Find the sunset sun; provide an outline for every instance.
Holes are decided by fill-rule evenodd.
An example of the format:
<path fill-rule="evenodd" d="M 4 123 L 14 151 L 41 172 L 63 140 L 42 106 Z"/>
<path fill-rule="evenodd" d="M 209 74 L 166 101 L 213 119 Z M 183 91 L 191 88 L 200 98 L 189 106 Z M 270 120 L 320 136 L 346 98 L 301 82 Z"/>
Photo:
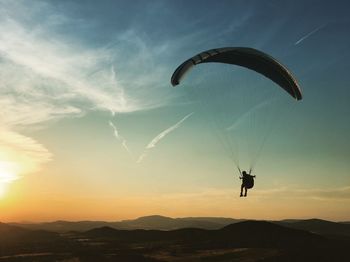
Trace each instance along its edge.
<path fill-rule="evenodd" d="M 0 162 L 0 198 L 4 196 L 6 192 L 8 185 L 12 182 L 18 178 L 18 176 L 16 173 L 16 166 L 14 163 L 8 162 Z"/>

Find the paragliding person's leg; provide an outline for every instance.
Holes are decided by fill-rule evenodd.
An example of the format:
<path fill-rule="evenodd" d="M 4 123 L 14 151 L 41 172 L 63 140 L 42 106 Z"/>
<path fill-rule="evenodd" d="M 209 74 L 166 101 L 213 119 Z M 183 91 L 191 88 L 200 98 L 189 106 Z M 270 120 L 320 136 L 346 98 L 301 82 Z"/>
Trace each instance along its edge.
<path fill-rule="evenodd" d="M 245 191 L 244 197 L 248 196 L 247 195 L 247 187 L 244 187 Z"/>
<path fill-rule="evenodd" d="M 243 188 L 244 186 L 242 182 L 241 188 L 240 197 L 244 196 L 243 195 Z"/>

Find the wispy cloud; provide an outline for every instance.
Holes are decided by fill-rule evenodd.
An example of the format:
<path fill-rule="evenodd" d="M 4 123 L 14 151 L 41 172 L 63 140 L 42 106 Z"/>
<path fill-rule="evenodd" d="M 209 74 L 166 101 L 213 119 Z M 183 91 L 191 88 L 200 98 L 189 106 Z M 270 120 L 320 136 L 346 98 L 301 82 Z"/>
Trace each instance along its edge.
<path fill-rule="evenodd" d="M 141 154 L 137 161 L 137 163 L 140 163 L 147 155 L 150 149 L 154 148 L 163 138 L 173 131 L 181 126 L 184 121 L 194 114 L 194 112 L 191 113 L 187 115 L 175 124 L 163 131 L 155 137 L 149 142 L 145 148 L 144 152 Z"/>
<path fill-rule="evenodd" d="M 86 78 L 87 73 L 103 66 L 103 63 L 110 62 L 105 60 L 112 55 L 105 50 L 94 50 L 78 45 L 80 44 L 73 45 L 63 40 L 57 41 L 49 41 L 45 40 L 44 35 L 50 35 L 46 28 L 40 28 L 34 33 L 28 30 L 20 24 L 15 21 L 8 21 L 0 24 L 1 33 L 0 38 L 1 43 L 0 48 L 0 53 L 3 59 L 1 64 L 4 79 L 8 79 L 2 84 L 13 92 L 11 93 L 19 93 L 31 103 L 34 99 L 45 102 L 51 98 L 56 103 L 65 99 L 65 104 L 72 105 L 77 100 L 84 99 L 87 108 L 107 110 L 117 112 L 129 112 L 141 109 L 136 100 L 130 100 L 128 96 L 124 91 L 124 87 L 108 77 L 108 67 L 101 71 L 92 78 Z"/>
<path fill-rule="evenodd" d="M 6 132 L 6 136 L 0 136 L 0 146 L 6 147 L 3 151 L 12 156 L 16 151 L 18 156 L 22 156 L 27 165 L 32 160 L 32 167 L 27 170 L 35 170 L 44 163 L 52 159 L 51 153 L 39 142 L 22 134 L 21 131 L 31 128 L 43 127 L 50 121 L 55 121 L 62 118 L 82 116 L 92 110 L 97 110 L 115 113 L 133 112 L 158 107 L 168 103 L 171 98 L 164 87 L 164 83 L 168 83 L 164 63 L 155 64 L 154 59 L 155 54 L 162 55 L 166 50 L 157 46 L 148 44 L 138 33 L 131 30 L 120 31 L 115 37 L 115 42 L 99 46 L 93 46 L 79 36 L 79 31 L 75 34 L 62 33 L 62 28 L 88 28 L 94 26 L 93 22 L 73 18 L 60 13 L 51 4 L 44 1 L 18 1 L 0 0 L 0 105 L 2 109 L 0 115 L 0 128 Z M 130 153 L 125 140 L 119 136 L 123 146 Z M 2 155 L 2 160 L 9 156 Z"/>
<path fill-rule="evenodd" d="M 149 149 L 155 147 L 157 143 L 167 135 L 176 129 L 188 118 L 195 113 L 193 112 L 187 115 L 182 119 L 174 125 L 165 130 L 158 135 L 148 144 L 146 148 Z"/>
<path fill-rule="evenodd" d="M 308 38 L 312 35 L 314 34 L 326 26 L 326 24 L 324 24 L 320 26 L 311 31 L 302 37 L 294 43 L 294 45 L 298 45 L 302 42 Z"/>
<path fill-rule="evenodd" d="M 20 176 L 26 173 L 30 173 L 40 170 L 41 165 L 51 160 L 53 156 L 44 146 L 33 139 L 29 137 L 22 135 L 12 131 L 4 130 L 0 130 L 0 159 L 2 163 L 6 163 L 6 165 L 11 166 L 11 173 L 15 177 Z"/>
<path fill-rule="evenodd" d="M 85 113 L 89 110 L 102 110 L 120 113 L 137 111 L 162 106 L 168 102 L 171 97 L 163 97 L 168 94 L 164 85 L 169 85 L 168 76 L 165 72 L 164 62 L 155 63 L 155 59 L 166 52 L 166 48 L 162 48 L 162 44 L 156 45 L 148 43 L 139 33 L 132 30 L 119 31 L 114 42 L 99 46 L 92 46 L 77 34 L 73 35 L 57 33 L 62 26 L 66 28 L 77 27 L 83 23 L 86 29 L 92 24 L 88 21 L 75 20 L 60 13 L 56 13 L 54 8 L 48 3 L 37 1 L 19 1 L 15 2 L 2 0 L 0 23 L 0 47 L 1 107 L 8 109 L 6 123 L 19 124 L 34 124 L 71 115 L 80 115 Z M 44 17 L 46 21 L 40 21 L 40 17 Z"/>
<path fill-rule="evenodd" d="M 113 133 L 116 139 L 120 141 L 122 145 L 129 154 L 132 155 L 132 154 L 130 150 L 127 145 L 127 140 L 119 134 L 119 132 L 114 124 L 110 121 L 108 122 L 111 127 L 112 127 L 113 131 Z"/>

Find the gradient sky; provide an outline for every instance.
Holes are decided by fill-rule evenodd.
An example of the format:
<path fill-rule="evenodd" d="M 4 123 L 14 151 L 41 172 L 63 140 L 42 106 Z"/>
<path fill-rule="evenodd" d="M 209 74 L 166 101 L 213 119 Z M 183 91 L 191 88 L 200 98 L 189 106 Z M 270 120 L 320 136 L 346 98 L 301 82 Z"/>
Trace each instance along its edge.
<path fill-rule="evenodd" d="M 88 1 L 60 1 L 0 0 L 0 206 L 0 221 L 101 220 L 117 220 L 153 214 L 177 217 L 190 216 L 222 216 L 238 218 L 271 219 L 319 217 L 334 220 L 350 220 L 350 107 L 349 70 L 350 66 L 349 3 L 345 1 L 285 1 L 273 0 L 257 1 L 177 1 Z M 247 198 L 239 198 L 240 181 L 236 169 L 218 141 L 207 113 L 223 118 L 233 112 L 227 104 L 220 109 L 209 103 L 204 110 L 188 92 L 194 86 L 214 86 L 232 92 L 236 116 L 248 115 L 249 107 L 259 109 L 260 90 L 274 90 L 282 103 L 269 103 L 270 111 L 280 113 L 280 118 L 267 141 L 255 169 L 256 185 Z M 186 59 L 204 50 L 227 46 L 248 46 L 267 52 L 279 60 L 291 70 L 298 80 L 305 98 L 297 103 L 270 81 L 249 70 L 218 65 L 198 66 L 177 89 L 170 86 L 170 77 L 175 68 Z M 258 121 L 255 128 L 244 136 L 256 135 L 263 130 Z M 246 130 L 243 120 L 240 128 Z"/>

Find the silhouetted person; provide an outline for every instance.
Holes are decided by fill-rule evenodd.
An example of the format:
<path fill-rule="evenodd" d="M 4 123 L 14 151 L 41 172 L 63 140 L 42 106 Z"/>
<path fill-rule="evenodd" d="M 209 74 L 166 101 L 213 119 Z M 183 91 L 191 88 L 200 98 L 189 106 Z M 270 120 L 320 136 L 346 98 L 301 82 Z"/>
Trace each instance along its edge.
<path fill-rule="evenodd" d="M 244 197 L 248 196 L 247 195 L 247 190 L 253 187 L 254 185 L 254 180 L 255 176 L 251 175 L 251 170 L 249 174 L 245 171 L 243 171 L 243 172 L 239 174 L 241 175 L 240 179 L 242 179 L 242 182 L 240 196 L 241 198 L 243 195 L 243 189 L 245 190 Z"/>

